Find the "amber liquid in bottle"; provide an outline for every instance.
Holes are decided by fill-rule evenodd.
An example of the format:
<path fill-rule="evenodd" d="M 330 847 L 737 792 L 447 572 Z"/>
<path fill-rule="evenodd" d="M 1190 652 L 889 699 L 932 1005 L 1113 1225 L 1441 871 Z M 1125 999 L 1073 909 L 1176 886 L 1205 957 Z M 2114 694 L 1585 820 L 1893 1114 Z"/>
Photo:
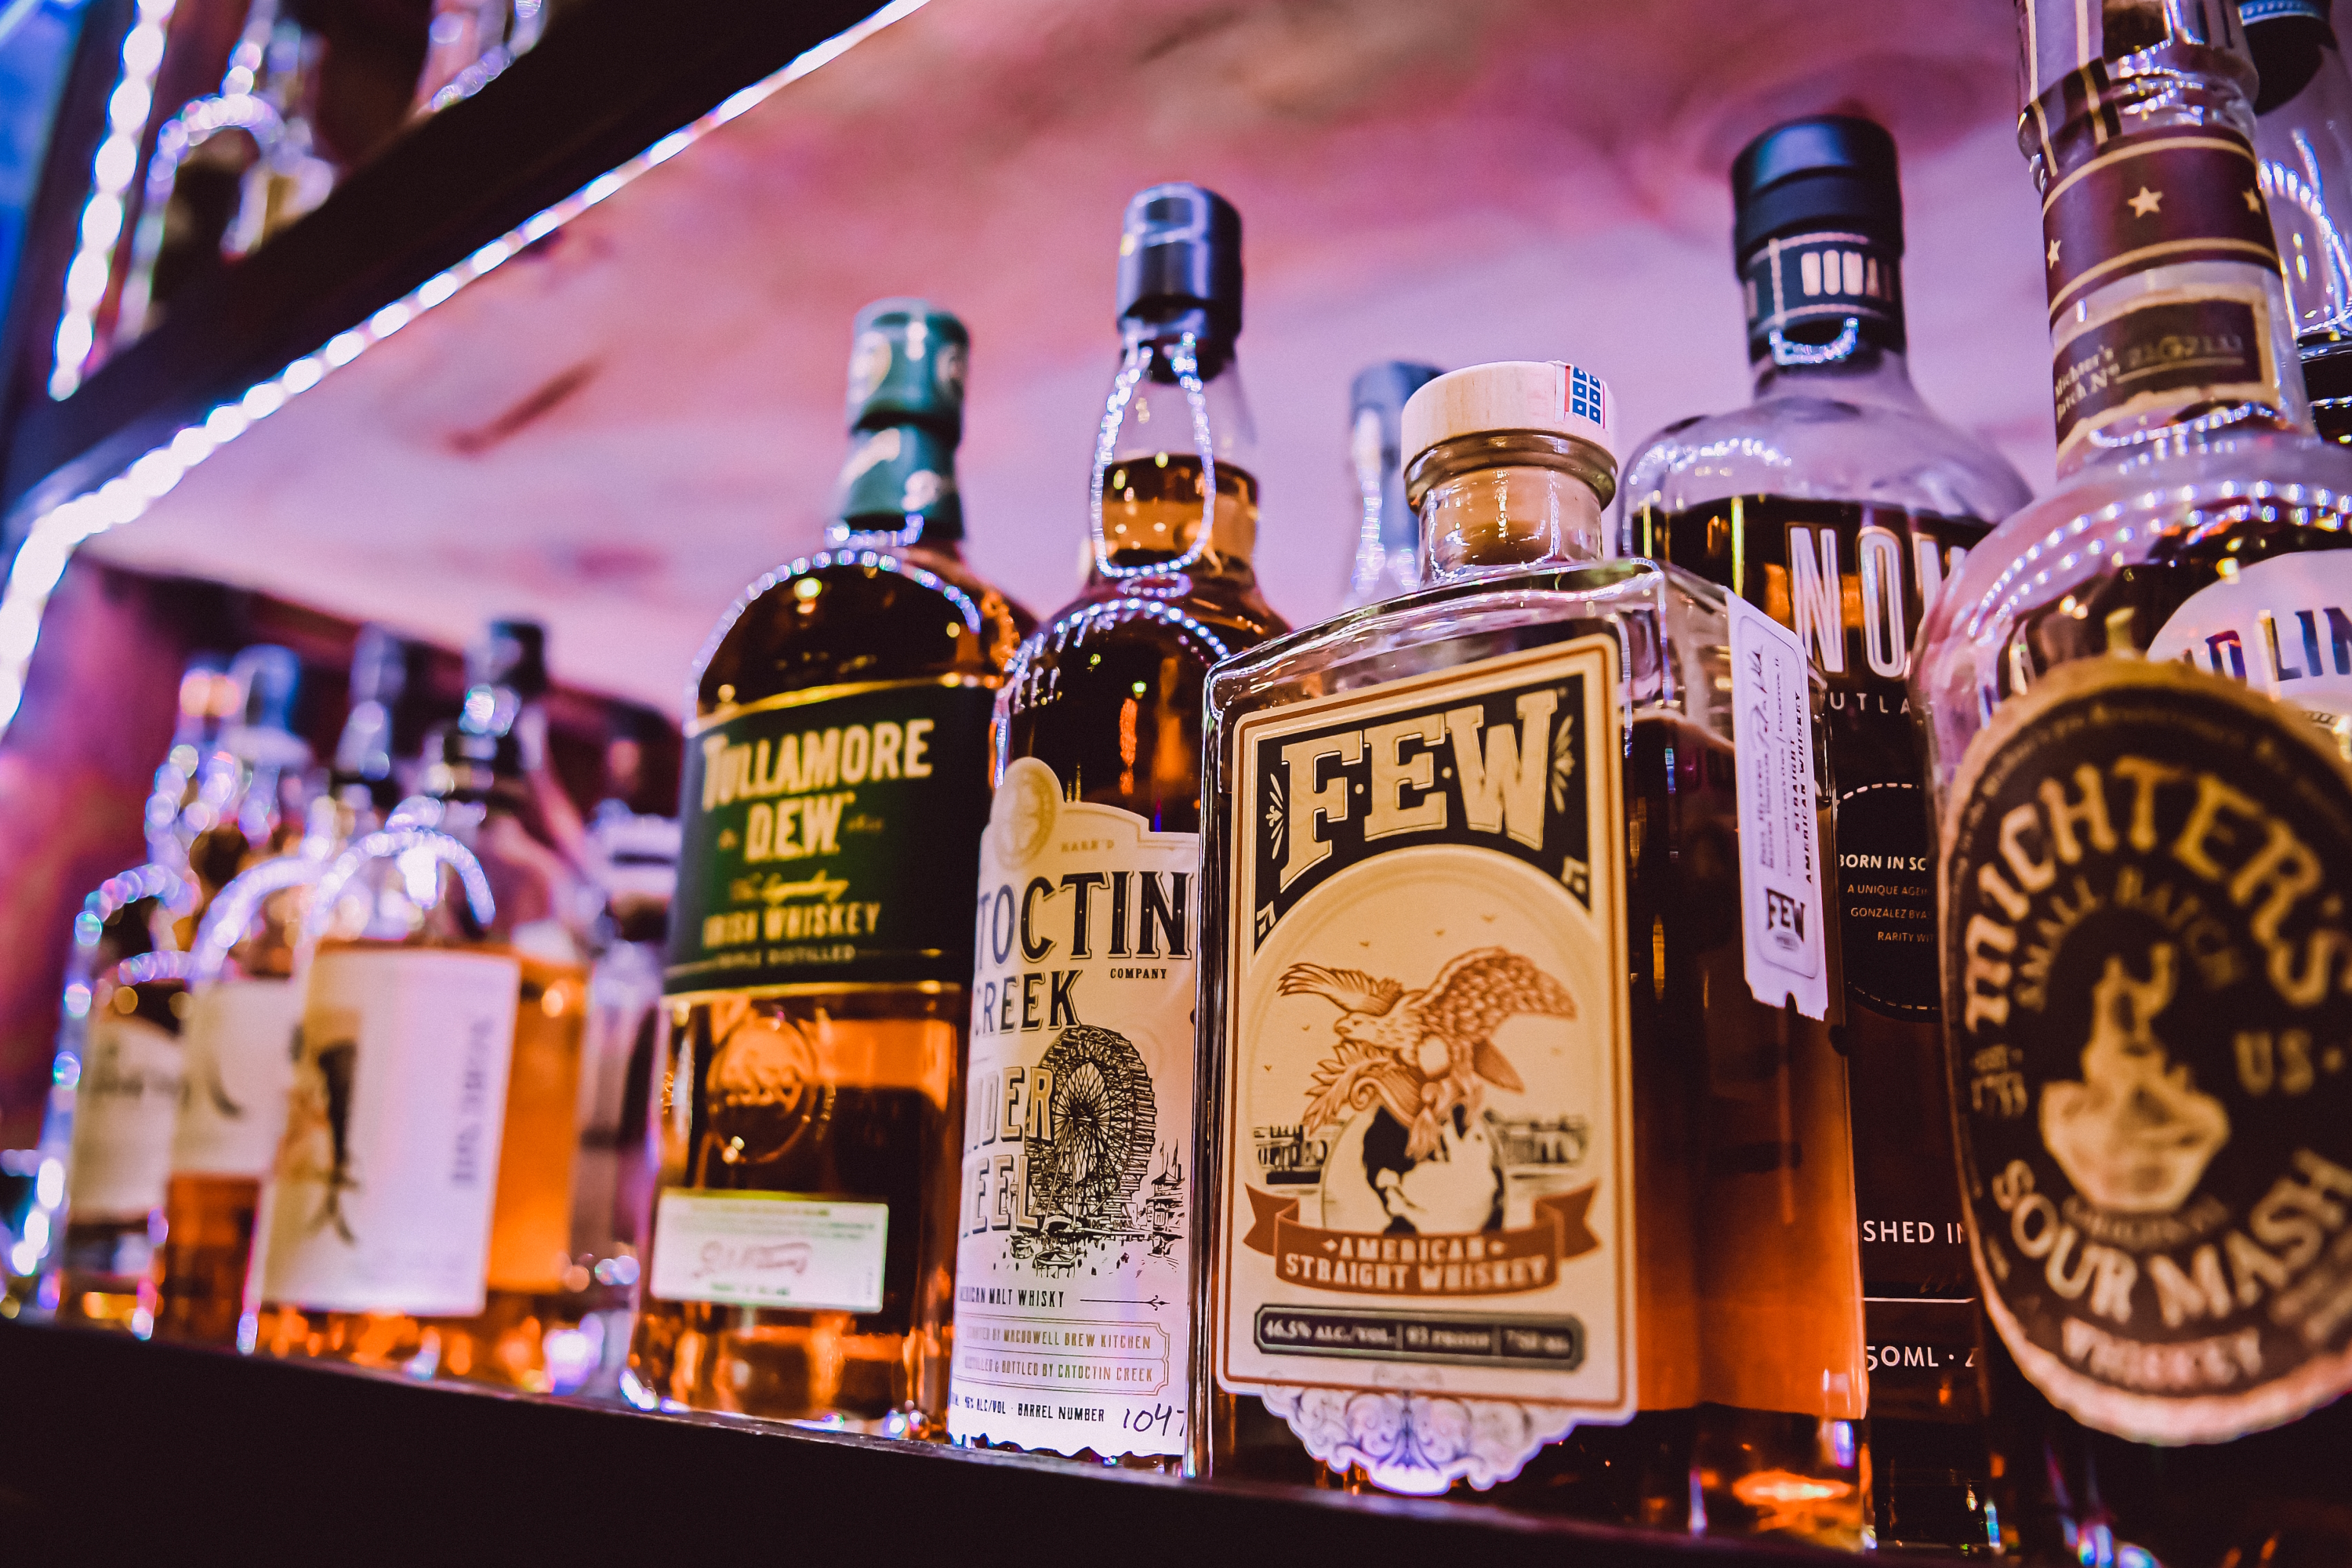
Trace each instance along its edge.
<path fill-rule="evenodd" d="M 963 985 L 914 981 L 899 984 L 793 984 L 670 1002 L 670 1048 L 656 1077 L 662 1188 L 789 1194 L 889 1205 L 878 1311 L 803 1310 L 659 1297 L 659 1222 L 649 1240 L 629 1372 L 643 1397 L 698 1408 L 913 1436 L 929 1435 L 943 1411 L 950 1346 L 961 1091 L 955 1071 L 971 1005 Z M 1028 619 L 950 553 L 907 546 L 861 552 L 855 535 L 849 546 L 779 578 L 747 605 L 714 652 L 700 679 L 697 713 L 707 721 L 813 689 L 871 682 L 997 684 Z M 950 765 L 982 769 L 978 754 Z"/>

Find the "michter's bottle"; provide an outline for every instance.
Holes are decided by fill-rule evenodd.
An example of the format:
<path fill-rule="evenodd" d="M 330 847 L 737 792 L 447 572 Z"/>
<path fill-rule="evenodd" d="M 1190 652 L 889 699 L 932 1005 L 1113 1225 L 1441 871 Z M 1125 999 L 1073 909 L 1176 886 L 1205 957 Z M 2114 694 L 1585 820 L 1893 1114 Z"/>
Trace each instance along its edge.
<path fill-rule="evenodd" d="M 2245 39 L 2260 78 L 2253 102 L 2261 183 L 2279 247 L 2315 425 L 2322 436 L 2340 443 L 2352 439 L 2352 85 L 2330 17 L 2330 0 L 2241 0 Z"/>
<path fill-rule="evenodd" d="M 1945 1018 L 1972 1242 L 1986 1315 L 1996 1496 L 2005 1541 L 2036 1562 L 2339 1563 L 2352 1558 L 2343 1456 L 2352 1438 L 2352 939 L 2343 899 L 2352 873 L 2352 458 L 2313 435 L 2297 363 L 2294 322 L 2260 188 L 2235 6 L 2044 4 L 2025 10 L 2022 144 L 2042 191 L 2062 486 L 1982 541 L 1927 616 L 1911 681 L 1928 740 L 1939 826 Z"/>
<path fill-rule="evenodd" d="M 697 678 L 681 797 L 683 844 L 666 976 L 671 1037 L 659 1077 L 659 1185 L 625 1391 L 635 1399 L 911 1435 L 935 1433 L 946 1407 L 962 1101 L 957 1069 L 971 1009 L 971 903 L 989 802 L 988 732 L 997 688 L 1030 619 L 960 562 L 962 519 L 951 460 L 961 425 L 968 336 L 959 321 L 919 300 L 872 304 L 857 317 L 848 395 L 852 446 L 829 546 L 760 578 L 719 625 Z"/>
<path fill-rule="evenodd" d="M 1191 1435 L 1195 1027 L 1202 680 L 1212 664 L 1286 628 L 1260 597 L 1250 563 L 1258 510 L 1250 429 L 1234 355 L 1241 323 L 1240 217 L 1223 198 L 1192 184 L 1148 188 L 1127 208 L 1118 262 L 1124 352 L 1097 447 L 1095 566 L 1083 593 L 1021 646 L 998 701 L 998 786 L 981 863 L 957 1273 L 956 1355 L 947 1425 L 956 1440 L 1154 1468 L 1178 1468 Z"/>
<path fill-rule="evenodd" d="M 1350 384 L 1350 471 L 1361 509 L 1358 548 L 1343 607 L 1356 608 L 1416 587 L 1420 581 L 1419 521 L 1405 496 L 1400 449 L 1402 409 L 1413 392 L 1442 373 L 1437 367 L 1411 362 L 1389 361 L 1366 367 Z"/>
<path fill-rule="evenodd" d="M 1849 1057 L 1862 1265 L 1867 1289 L 1874 1521 L 1880 1544 L 1986 1545 L 1984 1451 L 1977 1422 L 1974 1292 L 1954 1167 L 1939 1025 L 1930 816 L 1905 682 L 1911 642 L 1925 608 L 1985 531 L 2030 499 L 2026 486 L 2000 457 L 1930 415 L 1907 378 L 1901 263 L 1903 231 L 1895 145 L 1882 127 L 1863 119 L 1822 116 L 1790 122 L 1759 135 L 1734 163 L 1735 256 L 1745 290 L 1756 399 L 1744 409 L 1669 426 L 1628 464 L 1623 502 L 1632 552 L 1683 566 L 1724 585 L 1798 634 L 1824 676 L 1838 828 L 1832 907 L 1843 935 L 1843 1046 Z"/>
<path fill-rule="evenodd" d="M 1643 560 L 1604 560 L 1602 510 L 1614 489 L 1604 385 L 1572 365 L 1505 363 L 1438 377 L 1405 407 L 1406 483 L 1420 510 L 1428 586 L 1224 660 L 1210 676 L 1202 1018 L 1207 1032 L 1207 1384 L 1200 1458 L 1215 1471 L 1427 1494 L 1482 1492 L 1512 1504 L 1679 1530 L 1771 1531 L 1853 1545 L 1865 1530 L 1863 1324 L 1843 1064 L 1828 1037 L 1833 959 L 1825 931 L 1817 679 L 1788 631 L 1696 575 Z"/>

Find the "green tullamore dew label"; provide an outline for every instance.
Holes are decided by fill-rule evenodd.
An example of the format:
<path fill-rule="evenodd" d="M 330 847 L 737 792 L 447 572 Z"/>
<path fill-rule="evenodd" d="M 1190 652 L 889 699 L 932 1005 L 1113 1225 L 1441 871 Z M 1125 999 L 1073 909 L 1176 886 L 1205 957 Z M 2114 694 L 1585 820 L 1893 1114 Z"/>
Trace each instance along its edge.
<path fill-rule="evenodd" d="M 682 795 L 683 847 L 665 984 L 669 994 L 844 984 L 965 983 L 971 963 L 969 904 L 953 888 L 970 888 L 989 807 L 985 750 L 993 693 L 981 685 L 927 680 L 825 687 L 790 694 L 711 722 L 688 736 Z"/>

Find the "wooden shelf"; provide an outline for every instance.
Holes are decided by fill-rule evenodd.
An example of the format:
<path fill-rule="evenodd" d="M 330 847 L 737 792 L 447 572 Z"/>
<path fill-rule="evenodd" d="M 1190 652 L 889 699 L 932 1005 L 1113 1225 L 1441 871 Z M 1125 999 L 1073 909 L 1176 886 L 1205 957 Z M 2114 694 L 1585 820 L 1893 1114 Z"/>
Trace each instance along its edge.
<path fill-rule="evenodd" d="M 1427 1564 L 1473 1562 L 1499 1568 L 1666 1568 L 1672 1564 L 1825 1564 L 1852 1559 L 1806 1548 L 1738 1544 L 1585 1526 L 1485 1508 L 1089 1471 L 1057 1463 L 710 1418 L 658 1416 L 274 1363 L 24 1323 L 0 1325 L 0 1388 L 8 1391 L 9 1458 L 0 1468 L 0 1555 L 19 1562 L 194 1561 L 301 1552 L 308 1561 L 615 1561 L 638 1552 L 654 1563 L 1045 1562 L 1065 1553 L 1107 1563 Z"/>

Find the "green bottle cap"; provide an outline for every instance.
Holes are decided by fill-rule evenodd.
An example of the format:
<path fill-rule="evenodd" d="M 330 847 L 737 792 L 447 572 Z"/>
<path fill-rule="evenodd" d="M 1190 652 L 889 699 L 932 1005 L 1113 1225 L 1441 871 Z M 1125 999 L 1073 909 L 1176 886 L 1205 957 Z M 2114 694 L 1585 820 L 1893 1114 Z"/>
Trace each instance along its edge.
<path fill-rule="evenodd" d="M 887 299 L 867 305 L 856 319 L 845 413 L 853 441 L 840 480 L 837 515 L 854 527 L 861 524 L 895 530 L 920 519 L 927 537 L 940 542 L 961 536 L 961 517 L 952 463 L 961 431 L 969 335 L 960 320 L 919 299 Z"/>

